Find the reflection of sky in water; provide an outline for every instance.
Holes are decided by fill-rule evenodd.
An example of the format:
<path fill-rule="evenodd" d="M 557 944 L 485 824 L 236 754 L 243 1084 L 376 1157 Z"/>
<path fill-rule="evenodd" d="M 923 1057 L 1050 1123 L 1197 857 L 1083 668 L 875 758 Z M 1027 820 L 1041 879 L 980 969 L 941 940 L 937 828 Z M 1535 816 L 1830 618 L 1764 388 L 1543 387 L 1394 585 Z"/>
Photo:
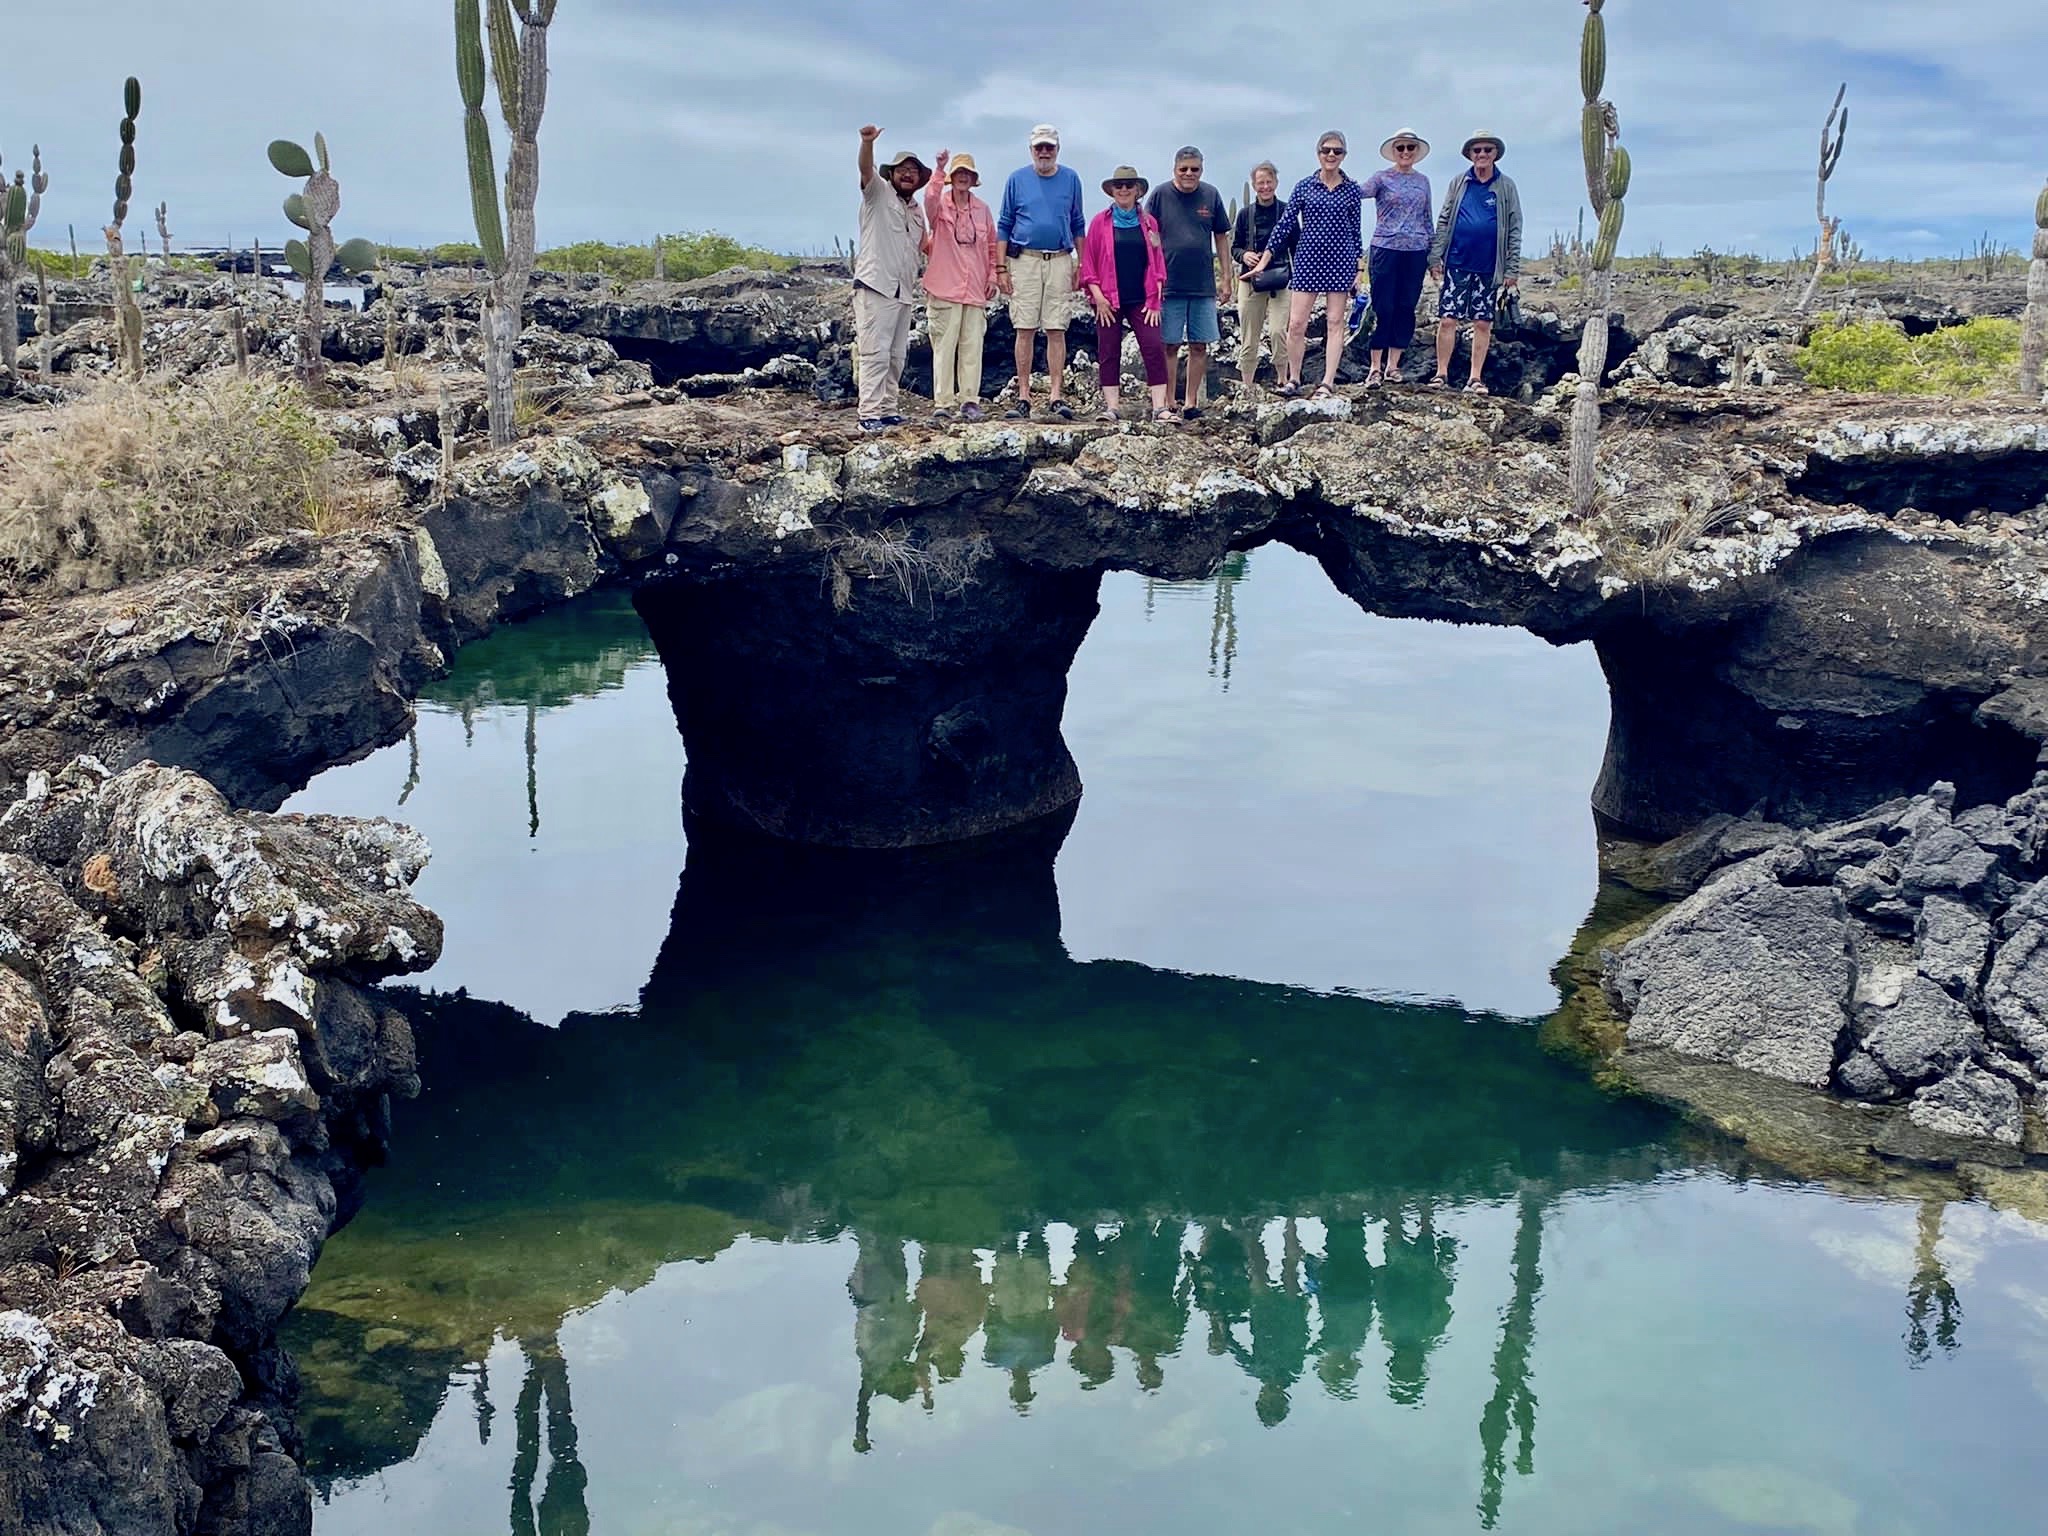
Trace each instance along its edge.
<path fill-rule="evenodd" d="M 305 1368 L 309 1433 L 361 1458 L 316 1510 L 317 1536 L 748 1533 L 1417 1532 L 1590 1532 L 1803 1531 L 1858 1536 L 2030 1529 L 2048 1484 L 2033 1443 L 2048 1391 L 2048 1245 L 2039 1226 L 1988 1209 L 1847 1198 L 1688 1164 L 1670 1129 L 1569 1098 L 1522 1031 L 1417 1013 L 1367 1026 L 1262 993 L 1096 965 L 1016 970 L 1015 990 L 954 1018 L 977 961 L 848 977 L 839 1018 L 819 1011 L 843 957 L 824 946 L 781 989 L 735 980 L 676 1011 L 603 1021 L 589 1072 L 522 1069 L 454 1104 L 399 1106 L 398 1165 L 373 1177 L 369 1209 L 333 1242 L 294 1328 Z M 1058 863 L 1061 940 L 1072 957 L 1538 1014 L 1594 887 L 1589 794 L 1604 738 L 1605 698 L 1591 650 L 1556 651 L 1523 634 L 1370 619 L 1336 594 L 1307 559 L 1274 547 L 1235 564 L 1242 580 L 1165 586 L 1114 575 L 1074 672 L 1066 731 L 1089 789 Z M 406 817 L 438 848 L 418 894 L 448 919 L 448 948 L 430 983 L 504 1001 L 544 1021 L 636 1002 L 677 900 L 681 754 L 657 664 L 623 601 L 604 597 L 474 647 L 421 711 L 416 766 L 404 744 L 322 777 L 293 807 Z M 1078 1190 L 1136 1192 L 1144 1155 L 1184 1173 L 1209 1154 L 1262 1203 L 1242 1219 L 1128 1210 L 1123 1231 L 1041 1222 L 1033 1249 L 926 1247 L 920 1222 L 972 1206 L 991 1167 L 1035 1176 L 1055 1218 Z M 1508 1150 L 1434 1199 L 1432 1246 L 1421 1263 L 1412 1139 L 1469 1137 L 1435 1095 L 1458 1072 Z M 1237 1078 L 1266 1140 L 1189 1153 L 1168 1123 L 1220 1100 Z M 797 1058 L 636 1045 L 632 1031 L 766 1030 L 771 1010 Z M 1128 1295 L 1100 1258 L 1146 1233 L 1169 1244 L 1165 1301 Z M 1302 1147 L 1332 1177 L 1288 1225 L 1271 1206 Z M 1043 1340 L 1020 1409 L 1004 1305 Z M 1334 1248 L 1363 1209 L 1368 1279 L 1339 1284 Z M 1181 1322 L 1151 1367 L 1131 1340 L 1162 1309 Z M 1147 1055 L 1125 1063 L 1109 1041 L 1119 1006 Z M 960 1351 L 950 1370 L 916 1369 L 936 1333 Z M 1299 1052 L 1290 1099 L 1257 1064 Z M 596 1131 L 588 1099 L 637 1064 Z M 883 1231 L 856 1230 L 845 1209 L 884 1211 Z M 393 1382 L 410 1382 L 403 1423 L 385 1413 Z"/>
<path fill-rule="evenodd" d="M 1074 670 L 1065 729 L 1088 789 L 1059 861 L 1064 942 L 1073 954 L 1308 986 L 1434 998 L 1531 1017 L 1555 1002 L 1548 976 L 1589 907 L 1596 873 L 1588 798 L 1605 738 L 1605 691 L 1590 647 L 1560 652 L 1523 633 L 1379 619 L 1360 613 L 1305 556 L 1274 546 L 1234 562 L 1235 654 L 1226 658 L 1215 583 L 1168 586 L 1113 574 Z M 517 628 L 464 652 L 461 673 L 424 702 L 417 732 L 419 782 L 401 806 L 410 760 L 403 744 L 323 775 L 290 808 L 401 816 L 425 832 L 437 851 L 417 894 L 447 920 L 447 950 L 430 983 L 507 1001 L 544 1020 L 633 1002 L 665 928 L 683 856 L 679 790 L 683 761 L 659 667 L 642 636 L 595 696 L 541 706 L 533 723 L 539 833 L 528 838 L 527 712 L 504 685 L 465 721 L 436 702 L 521 639 Z M 590 626 L 626 652 L 617 620 Z"/>
<path fill-rule="evenodd" d="M 1524 1017 L 1549 1011 L 1556 997 L 1547 977 L 1590 907 L 1597 872 L 1588 797 L 1604 750 L 1607 696 L 1590 646 L 1559 651 L 1523 632 L 1381 619 L 1362 614 L 1306 556 L 1274 546 L 1254 552 L 1231 596 L 1237 639 L 1227 682 L 1207 663 L 1219 597 L 1214 582 L 1166 588 L 1129 576 L 1104 581 L 1102 611 L 1075 665 L 1065 731 L 1087 787 L 1079 818 L 1059 860 L 1063 935 L 1075 957 L 1117 956 L 1168 968 L 1443 1000 Z"/>
<path fill-rule="evenodd" d="M 1199 1319 L 1156 1390 L 1139 1389 L 1128 1353 L 1113 1349 L 1111 1379 L 1086 1386 L 1069 1329 L 1022 1412 L 974 1339 L 963 1372 L 930 1394 L 870 1403 L 865 1455 L 853 1449 L 861 1370 L 846 1277 L 857 1261 L 854 1238 L 794 1247 L 743 1239 L 711 1264 L 670 1264 L 648 1284 L 568 1318 L 555 1338 L 573 1390 L 575 1449 L 593 1531 L 902 1532 L 1475 1531 L 1489 1502 L 1503 1530 L 1536 1533 L 1802 1531 L 1847 1535 L 2025 1530 L 2045 1481 L 2031 1444 L 2043 1407 L 2039 1377 L 2008 1362 L 2041 1359 L 2043 1242 L 2038 1228 L 2011 1227 L 1978 1259 L 1969 1350 L 1913 1369 L 1899 1347 L 1902 1280 L 1842 1261 L 1822 1232 L 1912 1268 L 1911 1207 L 1842 1203 L 1823 1194 L 1700 1176 L 1617 1193 L 1572 1195 L 1546 1212 L 1526 1397 L 1509 1407 L 1497 1400 L 1504 1318 L 1514 1310 L 1516 1203 L 1479 1204 L 1439 1215 L 1439 1233 L 1455 1241 L 1455 1288 L 1419 1394 L 1389 1393 L 1387 1340 L 1367 1337 L 1351 1396 L 1328 1391 L 1310 1368 L 1282 1425 L 1267 1427 L 1254 1411 L 1255 1386 L 1230 1356 L 1205 1349 Z M 518 1477 L 512 1402 L 525 1375 L 518 1346 L 501 1339 L 487 1359 L 498 1434 L 480 1445 L 471 1395 L 452 1391 L 413 1460 L 332 1492 L 315 1521 L 320 1536 L 506 1530 L 506 1486 Z M 1064 1314 L 1074 1238 L 1056 1233 L 1050 1307 Z M 563 1462 L 542 1452 L 527 1479 L 537 1502 L 549 1475 Z M 1312 1269 L 1327 1238 L 1307 1223 L 1301 1269 Z M 1322 1333 L 1321 1298 L 1307 1295 L 1309 1328 Z M 1279 1221 L 1265 1232 L 1281 1279 Z M 1983 1229 L 1977 1212 L 1952 1209 L 1949 1220 Z M 914 1246 L 906 1263 L 913 1296 L 921 1280 Z"/>

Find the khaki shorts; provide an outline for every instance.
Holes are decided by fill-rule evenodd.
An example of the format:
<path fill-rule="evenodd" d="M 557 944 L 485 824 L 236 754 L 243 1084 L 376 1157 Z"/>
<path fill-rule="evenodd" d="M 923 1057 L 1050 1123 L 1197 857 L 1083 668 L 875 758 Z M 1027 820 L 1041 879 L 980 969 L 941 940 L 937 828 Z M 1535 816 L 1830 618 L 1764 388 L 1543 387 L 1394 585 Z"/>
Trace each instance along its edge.
<path fill-rule="evenodd" d="M 1073 305 L 1076 258 L 1072 252 L 1047 254 L 1028 250 L 1008 262 L 1014 290 L 1008 304 L 1012 324 L 1017 331 L 1065 331 Z"/>

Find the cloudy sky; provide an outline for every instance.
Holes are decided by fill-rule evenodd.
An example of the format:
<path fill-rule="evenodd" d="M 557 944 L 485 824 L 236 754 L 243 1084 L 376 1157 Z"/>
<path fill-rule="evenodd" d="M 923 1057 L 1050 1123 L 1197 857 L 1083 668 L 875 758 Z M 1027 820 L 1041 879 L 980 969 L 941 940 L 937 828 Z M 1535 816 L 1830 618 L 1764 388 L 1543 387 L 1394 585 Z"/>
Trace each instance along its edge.
<path fill-rule="evenodd" d="M 1577 38 L 1584 11 L 1574 0 L 1040 0 L 1034 5 L 893 0 L 560 0 L 542 148 L 542 244 L 712 228 L 787 250 L 825 247 L 856 224 L 856 127 L 883 124 L 885 147 L 966 149 L 998 173 L 1022 164 L 1029 125 L 1054 121 L 1090 188 L 1120 159 L 1162 178 L 1179 143 L 1199 143 L 1227 196 L 1253 161 L 1271 156 L 1289 181 L 1308 172 L 1318 130 L 1343 127 L 1369 170 L 1380 138 L 1405 125 L 1433 140 L 1439 188 L 1465 135 L 1483 129 L 1504 135 L 1536 248 L 1579 210 Z M 1849 81 L 1853 126 L 1829 205 L 1871 255 L 1950 254 L 1983 234 L 2023 247 L 2048 161 L 2048 4 L 2029 0 L 1610 0 L 1610 82 L 1636 166 L 1623 250 L 1755 249 L 1779 256 L 1810 239 L 1818 128 L 1838 81 Z M 359 0 L 329 8 L 292 0 L 65 0 L 65 31 L 77 45 L 31 52 L 0 94 L 0 150 L 10 171 L 39 140 L 53 181 L 35 243 L 61 246 L 69 222 L 85 246 L 109 213 L 122 74 L 143 79 L 136 207 L 167 199 L 179 244 L 283 240 L 283 182 L 262 157 L 269 139 L 327 133 L 345 195 L 339 233 L 402 243 L 471 238 L 452 45 L 452 0 Z"/>

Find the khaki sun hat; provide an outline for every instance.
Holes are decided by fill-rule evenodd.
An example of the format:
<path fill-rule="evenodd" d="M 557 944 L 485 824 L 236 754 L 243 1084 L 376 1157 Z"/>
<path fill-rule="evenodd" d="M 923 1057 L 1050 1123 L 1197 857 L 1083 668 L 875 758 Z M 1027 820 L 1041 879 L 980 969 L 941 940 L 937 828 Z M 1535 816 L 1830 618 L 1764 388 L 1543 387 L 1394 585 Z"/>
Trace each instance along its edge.
<path fill-rule="evenodd" d="M 1380 150 L 1382 157 L 1391 163 L 1395 160 L 1391 149 L 1395 143 L 1403 141 L 1413 141 L 1421 147 L 1415 158 L 1417 164 L 1428 157 L 1431 147 L 1429 142 L 1419 134 L 1409 130 L 1400 130 L 1383 141 Z"/>
<path fill-rule="evenodd" d="M 921 173 L 917 186 L 920 188 L 931 179 L 932 171 L 914 151 L 902 150 L 883 162 L 880 168 L 881 174 L 892 177 L 896 169 L 906 163 L 915 165 Z"/>
<path fill-rule="evenodd" d="M 1472 136 L 1466 140 L 1461 151 L 1465 158 L 1471 159 L 1471 151 L 1474 146 L 1481 143 L 1490 143 L 1495 147 L 1496 153 L 1495 157 L 1496 161 L 1504 159 L 1505 153 L 1504 141 L 1497 135 L 1489 133 L 1481 133 Z"/>
<path fill-rule="evenodd" d="M 1135 168 L 1128 165 L 1119 165 L 1102 183 L 1102 189 L 1106 195 L 1112 195 L 1111 190 L 1113 183 L 1121 181 L 1132 181 L 1137 184 L 1139 196 L 1143 198 L 1149 191 L 1149 180 L 1138 173 Z"/>
<path fill-rule="evenodd" d="M 1034 147 L 1042 143 L 1050 144 L 1057 148 L 1061 143 L 1059 132 L 1054 126 L 1047 124 L 1040 124 L 1031 129 L 1027 142 L 1027 147 Z"/>
<path fill-rule="evenodd" d="M 969 172 L 973 177 L 973 184 L 979 186 L 981 178 L 972 155 L 967 153 L 961 153 L 952 156 L 949 160 L 947 168 L 947 176 L 949 181 L 954 173 L 964 170 Z"/>

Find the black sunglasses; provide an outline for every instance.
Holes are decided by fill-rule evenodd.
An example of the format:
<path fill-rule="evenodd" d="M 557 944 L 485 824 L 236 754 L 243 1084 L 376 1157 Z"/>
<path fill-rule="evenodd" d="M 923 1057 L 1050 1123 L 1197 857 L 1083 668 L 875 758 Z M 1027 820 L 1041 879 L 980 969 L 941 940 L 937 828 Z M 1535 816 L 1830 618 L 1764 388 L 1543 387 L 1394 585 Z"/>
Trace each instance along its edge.
<path fill-rule="evenodd" d="M 1413 152 L 1419 150 L 1419 144 L 1411 143 L 1396 143 L 1390 147 L 1396 152 Z"/>
<path fill-rule="evenodd" d="M 1133 190 L 1140 184 L 1133 180 L 1116 180 L 1109 184 L 1112 191 L 1121 190 Z"/>
<path fill-rule="evenodd" d="M 1347 154 L 1347 150 L 1340 147 L 1327 146 L 1318 148 L 1318 155 L 1331 155 L 1342 157 Z"/>

